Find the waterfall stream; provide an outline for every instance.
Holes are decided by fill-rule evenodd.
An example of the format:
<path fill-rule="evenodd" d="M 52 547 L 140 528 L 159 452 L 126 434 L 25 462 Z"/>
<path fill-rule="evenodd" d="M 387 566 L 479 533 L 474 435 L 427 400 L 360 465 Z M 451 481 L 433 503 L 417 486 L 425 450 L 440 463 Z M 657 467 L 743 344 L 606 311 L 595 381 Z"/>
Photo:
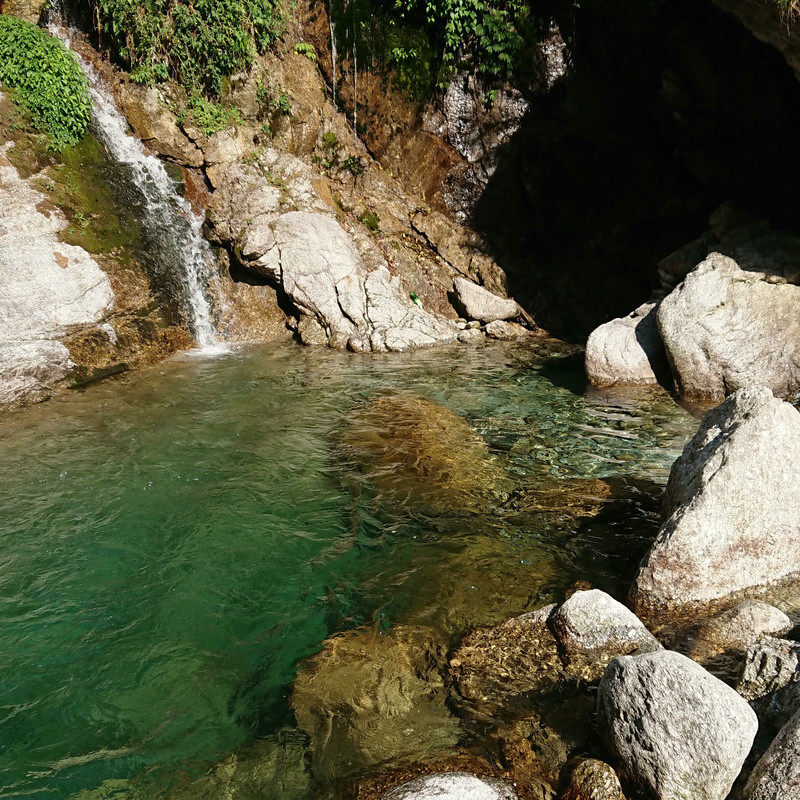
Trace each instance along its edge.
<path fill-rule="evenodd" d="M 148 264 L 157 279 L 179 303 L 181 313 L 203 352 L 222 348 L 215 327 L 211 305 L 207 296 L 209 284 L 218 283 L 218 278 L 213 269 L 213 256 L 209 245 L 201 233 L 203 219 L 179 193 L 180 184 L 171 178 L 160 160 L 147 153 L 142 142 L 131 133 L 127 123 L 94 67 L 73 50 L 77 60 L 87 77 L 92 104 L 91 128 L 96 137 L 105 147 L 110 158 L 124 167 L 125 178 L 142 209 L 141 234 L 146 243 Z M 64 10 L 53 4 L 55 20 L 51 20 L 48 30 L 60 38 L 71 50 L 72 30 L 58 24 L 58 18 L 65 19 Z"/>
<path fill-rule="evenodd" d="M 337 56 L 335 32 L 335 23 L 333 17 L 333 10 L 331 5 L 329 13 L 330 34 L 331 48 L 332 74 L 332 100 L 334 108 L 336 107 L 337 75 L 336 77 Z"/>

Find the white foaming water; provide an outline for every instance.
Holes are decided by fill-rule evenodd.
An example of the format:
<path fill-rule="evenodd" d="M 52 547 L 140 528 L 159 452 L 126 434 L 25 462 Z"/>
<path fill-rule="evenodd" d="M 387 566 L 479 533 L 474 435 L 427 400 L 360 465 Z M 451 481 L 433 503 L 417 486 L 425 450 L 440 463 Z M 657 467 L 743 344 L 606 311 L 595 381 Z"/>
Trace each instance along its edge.
<path fill-rule="evenodd" d="M 179 184 L 170 177 L 161 161 L 147 153 L 142 142 L 131 133 L 129 127 L 93 66 L 75 52 L 75 57 L 87 77 L 92 104 L 92 122 L 95 135 L 104 144 L 112 158 L 128 167 L 133 181 L 141 195 L 149 239 L 161 249 L 157 260 L 173 273 L 185 312 L 201 351 L 215 354 L 226 351 L 225 345 L 219 341 L 206 291 L 210 282 L 216 282 L 217 295 L 221 298 L 219 279 L 212 267 L 213 259 L 210 246 L 201 233 L 203 219 L 179 193 Z M 67 47 L 71 47 L 71 30 L 51 21 L 48 30 L 63 41 Z M 63 19 L 63 10 L 54 4 L 53 11 Z"/>

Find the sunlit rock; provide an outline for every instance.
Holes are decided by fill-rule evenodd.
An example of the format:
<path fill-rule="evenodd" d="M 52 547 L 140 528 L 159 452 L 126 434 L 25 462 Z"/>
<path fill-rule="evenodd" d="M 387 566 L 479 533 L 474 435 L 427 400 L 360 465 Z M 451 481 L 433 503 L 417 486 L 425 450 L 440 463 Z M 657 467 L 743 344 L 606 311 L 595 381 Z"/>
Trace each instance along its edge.
<path fill-rule="evenodd" d="M 700 428 L 671 469 L 664 502 L 664 522 L 649 553 L 643 559 L 631 593 L 635 611 L 641 615 L 668 613 L 686 614 L 698 612 L 708 605 L 727 603 L 738 594 L 755 591 L 800 574 L 800 497 L 796 484 L 796 465 L 800 464 L 800 414 L 789 404 L 777 399 L 764 387 L 743 388 L 706 414 Z"/>
<path fill-rule="evenodd" d="M 594 330 L 587 340 L 585 362 L 588 381 L 594 386 L 608 386 L 618 384 L 642 385 L 657 384 L 659 376 L 668 371 L 666 356 L 656 323 L 657 304 L 651 303 L 640 306 L 628 316 L 612 320 Z"/>
<path fill-rule="evenodd" d="M 800 304 L 800 287 L 787 282 L 783 274 L 741 269 L 735 260 L 713 252 L 687 276 L 683 283 L 662 301 L 657 313 L 658 325 L 679 390 L 684 395 L 720 399 L 742 387 L 755 384 L 768 386 L 777 397 L 792 398 L 800 394 L 800 315 L 796 312 Z"/>
<path fill-rule="evenodd" d="M 631 787 L 656 800 L 723 800 L 730 790 L 749 752 L 758 727 L 756 715 L 739 694 L 687 657 L 672 651 L 663 650 L 638 656 L 624 656 L 611 662 L 600 684 L 598 694 L 598 716 L 601 733 L 614 756 L 620 774 Z"/>

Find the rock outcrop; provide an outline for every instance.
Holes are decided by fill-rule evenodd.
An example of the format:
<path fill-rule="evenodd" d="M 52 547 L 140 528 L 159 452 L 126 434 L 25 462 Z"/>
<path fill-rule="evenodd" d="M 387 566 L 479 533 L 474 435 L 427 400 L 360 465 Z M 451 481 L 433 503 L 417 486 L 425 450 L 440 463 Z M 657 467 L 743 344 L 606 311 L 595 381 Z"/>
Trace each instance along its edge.
<path fill-rule="evenodd" d="M 672 651 L 661 651 L 637 656 L 623 656 L 610 663 L 598 690 L 598 715 L 601 732 L 616 760 L 620 774 L 631 787 L 657 800 L 723 800 L 730 790 L 749 752 L 758 727 L 755 713 L 735 691 L 688 658 Z"/>
<path fill-rule="evenodd" d="M 595 329 L 589 337 L 586 346 L 585 363 L 588 380 L 592 386 L 609 386 L 618 384 L 647 385 L 657 384 L 668 370 L 664 348 L 656 323 L 657 304 L 649 303 L 640 306 L 628 316 L 615 319 Z"/>
<path fill-rule="evenodd" d="M 797 711 L 779 732 L 755 767 L 748 780 L 742 793 L 742 800 L 800 800 L 800 711 Z"/>
<path fill-rule="evenodd" d="M 796 465 L 800 465 L 800 415 L 791 405 L 773 397 L 769 389 L 760 386 L 741 389 L 707 414 L 698 431 L 672 467 L 664 501 L 665 520 L 652 547 L 641 563 L 632 591 L 633 608 L 644 617 L 662 612 L 688 614 L 710 605 L 722 605 L 738 595 L 758 590 L 798 574 L 800 561 L 800 497 L 796 490 Z"/>
<path fill-rule="evenodd" d="M 403 350 L 445 342 L 479 343 L 483 334 L 459 329 L 454 323 L 457 314 L 447 299 L 455 278 L 470 286 L 483 304 L 474 308 L 479 317 L 516 316 L 521 312 L 517 304 L 459 277 L 461 268 L 483 280 L 494 273 L 481 271 L 468 256 L 469 245 L 461 242 L 452 222 L 443 218 L 434 225 L 428 225 L 429 218 L 391 192 L 385 178 L 368 175 L 362 179 L 382 204 L 381 233 L 370 236 L 342 212 L 343 199 L 333 200 L 329 183 L 298 158 L 265 147 L 245 164 L 234 154 L 207 169 L 215 189 L 209 204 L 210 229 L 216 240 L 230 248 L 237 263 L 277 289 L 298 316 L 295 326 L 303 342 L 359 351 Z M 423 240 L 409 250 L 411 215 L 415 226 L 425 231 Z M 514 326 L 514 339 L 528 334 L 526 327 Z M 427 246 L 438 255 L 420 256 Z"/>
<path fill-rule="evenodd" d="M 57 233 L 68 225 L 59 209 L 39 210 L 47 197 L 19 174 L 0 152 L 0 343 L 0 404 L 39 399 L 52 391 L 74 366 L 67 348 L 62 342 L 72 327 L 102 322 L 113 304 L 114 296 L 109 279 L 93 258 L 84 249 L 60 241 Z"/>
<path fill-rule="evenodd" d="M 685 396 L 720 399 L 742 387 L 755 384 L 769 387 L 776 396 L 791 399 L 800 394 L 800 316 L 796 313 L 800 303 L 800 287 L 787 282 L 784 276 L 766 271 L 744 270 L 733 259 L 713 252 L 709 257 L 688 274 L 685 280 L 661 302 L 657 314 L 658 325 L 679 391 Z"/>

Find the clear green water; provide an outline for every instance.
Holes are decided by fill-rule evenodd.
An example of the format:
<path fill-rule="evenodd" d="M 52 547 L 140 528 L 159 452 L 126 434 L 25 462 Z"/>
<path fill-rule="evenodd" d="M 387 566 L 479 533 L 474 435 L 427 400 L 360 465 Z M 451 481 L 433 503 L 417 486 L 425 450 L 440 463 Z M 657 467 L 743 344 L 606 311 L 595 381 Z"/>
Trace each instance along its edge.
<path fill-rule="evenodd" d="M 480 350 L 466 348 L 366 357 L 291 346 L 243 351 L 211 359 L 183 357 L 141 373 L 0 418 L 0 665 L 0 797 L 67 797 L 110 780 L 142 775 L 144 783 L 164 781 L 177 770 L 193 772 L 251 739 L 293 724 L 286 697 L 298 663 L 332 633 L 366 623 L 426 622 L 443 628 L 454 641 L 466 630 L 546 603 L 579 578 L 623 596 L 631 572 L 657 527 L 657 497 L 670 465 L 698 423 L 661 393 L 633 398 L 583 396 L 581 366 L 530 348 L 500 344 Z M 500 503 L 487 514 L 435 513 L 386 495 L 366 482 L 359 465 L 348 462 L 340 443 L 352 409 L 391 388 L 421 395 L 459 412 L 486 441 L 518 485 L 554 484 L 576 478 L 609 478 L 615 498 L 595 517 L 519 509 Z"/>

